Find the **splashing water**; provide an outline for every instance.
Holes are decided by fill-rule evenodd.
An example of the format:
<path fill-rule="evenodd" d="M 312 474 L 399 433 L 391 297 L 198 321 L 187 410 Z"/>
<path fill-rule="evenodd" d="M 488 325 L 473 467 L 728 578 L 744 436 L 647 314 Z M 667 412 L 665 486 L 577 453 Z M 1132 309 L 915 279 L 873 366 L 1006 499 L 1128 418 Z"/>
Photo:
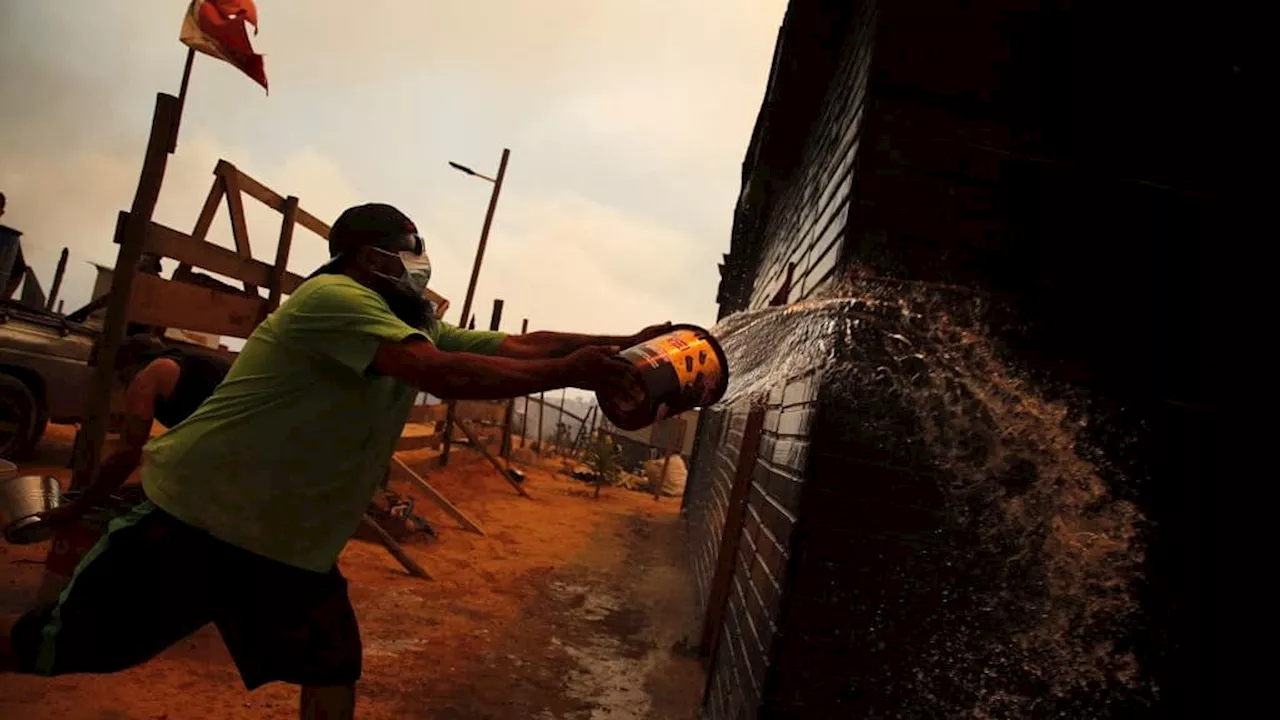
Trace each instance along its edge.
<path fill-rule="evenodd" d="M 965 580 L 945 592 L 928 640 L 916 643 L 904 666 L 888 669 L 882 680 L 894 682 L 899 715 L 992 718 L 1108 715 L 1147 705 L 1157 691 L 1144 677 L 1125 639 L 1138 617 L 1137 585 L 1141 577 L 1143 516 L 1132 504 L 1114 497 L 1110 486 L 1130 482 L 1082 439 L 1085 421 L 1072 415 L 1066 403 L 1049 401 L 1023 374 L 1003 361 L 983 327 L 984 303 L 972 294 L 922 286 L 872 285 L 864 282 L 837 297 L 735 314 L 712 328 L 727 354 L 732 377 L 722 405 L 760 401 L 789 377 L 822 366 L 827 405 L 846 418 L 818 418 L 853 426 L 857 443 L 869 444 L 907 461 L 914 472 L 937 479 L 946 536 L 945 546 L 922 554 L 925 563 L 961 569 Z"/>

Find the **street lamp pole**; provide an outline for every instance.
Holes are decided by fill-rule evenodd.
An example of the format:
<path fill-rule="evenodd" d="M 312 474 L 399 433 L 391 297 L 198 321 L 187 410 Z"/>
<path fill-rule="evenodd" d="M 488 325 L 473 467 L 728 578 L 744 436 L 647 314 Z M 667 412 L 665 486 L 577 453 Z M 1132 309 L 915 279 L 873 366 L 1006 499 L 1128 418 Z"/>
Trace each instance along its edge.
<path fill-rule="evenodd" d="M 509 149 L 504 149 L 496 178 L 491 178 L 454 163 L 450 165 L 468 174 L 488 180 L 494 184 L 475 257 L 467 291 L 462 308 L 461 317 L 461 322 L 464 326 L 470 316 L 470 312 L 488 238 L 504 178 L 510 154 Z"/>
<path fill-rule="evenodd" d="M 468 320 L 471 316 L 471 308 L 487 242 L 509 159 L 511 150 L 504 148 L 496 177 L 492 178 L 477 172 L 468 167 L 449 161 L 450 166 L 462 172 L 491 182 L 493 187 L 473 265 L 471 275 L 461 311 L 460 327 L 466 328 Z M 455 421 L 456 403 L 449 401 L 445 424 L 440 464 L 446 466 L 450 455 L 452 427 Z"/>

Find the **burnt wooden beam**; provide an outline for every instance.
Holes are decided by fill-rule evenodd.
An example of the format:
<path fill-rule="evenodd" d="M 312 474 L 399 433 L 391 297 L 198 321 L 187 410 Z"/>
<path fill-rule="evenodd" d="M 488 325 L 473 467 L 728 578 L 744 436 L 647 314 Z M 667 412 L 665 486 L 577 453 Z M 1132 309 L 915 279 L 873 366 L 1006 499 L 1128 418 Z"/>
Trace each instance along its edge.
<path fill-rule="evenodd" d="M 459 419 L 455 424 L 464 434 L 467 438 L 471 446 L 480 452 L 499 472 L 502 477 L 509 482 L 520 495 L 528 499 L 532 499 L 520 484 L 515 480 L 507 469 L 503 467 L 499 461 L 480 443 L 467 426 L 465 422 Z"/>
<path fill-rule="evenodd" d="M 463 528 L 473 531 L 482 536 L 486 535 L 480 525 L 455 506 L 451 502 L 404 462 L 393 455 L 392 460 L 392 466 L 408 476 L 412 483 L 439 507 L 448 514 L 458 521 Z"/>
<path fill-rule="evenodd" d="M 361 516 L 361 523 L 376 535 L 387 550 L 405 569 L 412 576 L 424 579 L 434 579 L 431 574 L 409 556 L 392 536 L 367 514 Z"/>

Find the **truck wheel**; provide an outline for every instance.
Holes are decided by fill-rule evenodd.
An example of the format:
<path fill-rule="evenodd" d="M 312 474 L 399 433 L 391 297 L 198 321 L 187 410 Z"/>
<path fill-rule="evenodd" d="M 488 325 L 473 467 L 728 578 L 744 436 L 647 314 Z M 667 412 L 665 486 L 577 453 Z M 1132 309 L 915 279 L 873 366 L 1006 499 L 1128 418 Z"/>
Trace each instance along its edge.
<path fill-rule="evenodd" d="M 11 460 L 21 459 L 31 450 L 39 439 L 35 431 L 37 422 L 41 414 L 38 401 L 25 383 L 12 376 L 0 372 L 0 457 Z"/>

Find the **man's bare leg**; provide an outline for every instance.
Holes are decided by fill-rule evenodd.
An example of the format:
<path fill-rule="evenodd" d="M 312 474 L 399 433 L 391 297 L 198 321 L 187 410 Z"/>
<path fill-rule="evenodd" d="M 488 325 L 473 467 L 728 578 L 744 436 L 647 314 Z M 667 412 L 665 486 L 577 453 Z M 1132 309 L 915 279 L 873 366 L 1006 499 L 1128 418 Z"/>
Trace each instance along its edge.
<path fill-rule="evenodd" d="M 355 695 L 353 686 L 331 686 L 329 687 L 303 687 L 301 693 L 300 714 L 301 720 L 352 720 L 354 716 Z"/>

